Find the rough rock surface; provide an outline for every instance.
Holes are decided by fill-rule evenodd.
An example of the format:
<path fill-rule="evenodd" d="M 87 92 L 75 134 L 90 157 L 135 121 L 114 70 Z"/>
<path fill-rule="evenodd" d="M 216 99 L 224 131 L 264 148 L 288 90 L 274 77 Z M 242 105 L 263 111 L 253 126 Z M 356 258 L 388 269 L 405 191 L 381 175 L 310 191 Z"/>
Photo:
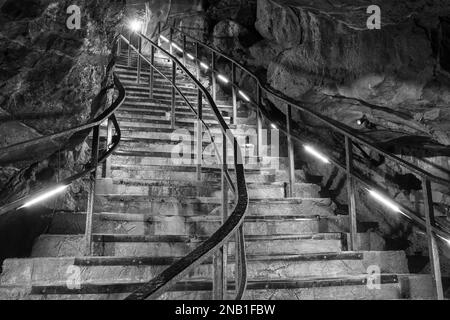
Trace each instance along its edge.
<path fill-rule="evenodd" d="M 107 68 L 110 59 L 112 41 L 116 31 L 115 28 L 122 16 L 122 4 L 118 2 L 90 1 L 80 1 L 76 4 L 81 8 L 81 30 L 70 30 L 66 25 L 66 21 L 70 15 L 66 13 L 67 8 L 74 3 L 70 1 L 15 1 L 9 0 L 1 2 L 0 11 L 0 135 L 0 148 L 6 146 L 74 127 L 87 122 L 105 106 L 105 100 L 98 104 L 93 103 L 93 99 L 110 80 Z M 64 144 L 66 139 L 43 145 L 30 150 L 23 150 L 23 154 L 13 154 L 9 159 L 2 156 L 0 171 L 0 194 L 23 192 L 23 184 L 30 185 L 53 178 L 56 171 L 54 167 L 48 166 L 51 160 L 44 163 L 37 163 L 47 158 Z M 58 158 L 68 166 L 66 170 L 73 170 L 77 160 L 86 160 L 86 156 L 80 156 L 82 147 L 62 153 Z M 32 182 L 23 175 L 33 176 L 37 179 Z M 0 203 L 4 202 L 5 196 Z"/>
<path fill-rule="evenodd" d="M 255 17 L 253 27 L 242 21 L 236 13 L 240 7 L 240 1 L 210 1 L 210 6 L 205 11 L 211 22 L 209 38 L 212 44 L 254 70 L 263 82 L 321 115 L 339 121 L 357 134 L 363 134 L 372 142 L 435 175 L 450 179 L 450 58 L 450 2 L 443 0 L 427 1 L 423 0 L 413 1 L 383 0 L 376 3 L 381 9 L 381 30 L 367 29 L 367 8 L 375 3 L 369 0 L 258 0 L 256 9 L 251 17 Z M 354 149 L 356 160 L 372 167 L 373 173 L 361 172 L 406 206 L 423 211 L 423 201 L 421 181 L 407 170 L 362 147 Z M 379 222 L 383 234 L 392 248 L 406 248 L 410 245 L 406 238 L 417 240 L 409 226 L 401 216 L 395 215 L 373 202 L 362 190 L 358 195 L 358 212 L 360 219 Z M 343 138 L 321 122 L 305 114 L 294 110 L 294 118 L 300 135 L 321 146 L 323 152 L 330 154 L 341 161 L 345 160 Z M 345 175 L 334 168 L 318 164 L 309 156 L 301 152 L 302 146 L 298 144 L 297 169 L 303 169 L 309 177 L 321 176 L 323 186 L 338 203 L 347 204 Z M 445 218 L 450 212 L 449 187 L 432 184 L 436 213 Z M 285 107 L 269 97 L 266 103 L 269 112 L 280 121 L 273 122 L 282 129 Z M 233 24 L 245 27 L 253 39 L 244 43 L 236 32 L 228 32 Z M 254 92 L 244 79 L 238 79 L 246 92 Z M 218 63 L 219 71 L 230 75 L 230 69 Z"/>
<path fill-rule="evenodd" d="M 28 0 L 1 0 L 0 5 L 0 148 L 71 128 L 88 122 L 110 103 L 112 92 L 102 99 L 94 99 L 104 87 L 108 86 L 112 79 L 108 64 L 111 59 L 112 41 L 123 15 L 123 1 L 80 0 L 75 3 L 81 10 L 81 30 L 70 30 L 65 23 L 70 15 L 67 11 L 74 1 Z M 0 206 L 29 193 L 32 189 L 53 183 L 83 170 L 84 165 L 89 161 L 90 151 L 85 141 L 88 131 L 75 137 L 65 137 L 56 141 L 46 142 L 30 148 L 23 148 L 16 152 L 0 152 Z M 34 238 L 45 232 L 55 209 L 66 210 L 84 210 L 87 187 L 82 179 L 70 186 L 69 192 L 30 210 L 19 210 L 0 216 L 0 260 L 6 257 L 20 257 L 29 255 Z"/>

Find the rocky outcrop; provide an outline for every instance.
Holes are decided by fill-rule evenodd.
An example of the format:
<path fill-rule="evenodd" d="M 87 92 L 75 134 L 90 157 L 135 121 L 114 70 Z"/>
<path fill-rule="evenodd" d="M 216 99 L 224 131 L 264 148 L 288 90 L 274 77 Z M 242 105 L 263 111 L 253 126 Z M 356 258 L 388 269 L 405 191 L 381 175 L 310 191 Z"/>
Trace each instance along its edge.
<path fill-rule="evenodd" d="M 93 102 L 101 88 L 107 85 L 111 80 L 111 74 L 107 67 L 111 57 L 112 41 L 122 16 L 123 3 L 119 1 L 108 2 L 89 0 L 76 2 L 81 10 L 81 28 L 77 30 L 67 28 L 66 21 L 70 15 L 66 11 L 73 3 L 69 1 L 18 1 L 8 0 L 1 3 L 0 12 L 0 148 L 45 135 L 59 132 L 88 122 L 106 106 L 106 100 Z M 68 137 L 9 155 L 2 155 L 0 166 L 0 205 L 10 200 L 11 195 L 19 196 L 34 186 L 54 180 L 57 175 L 64 177 L 79 169 L 80 161 L 86 163 L 88 159 L 85 154 L 86 146 L 80 146 L 81 138 L 67 146 Z M 57 149 L 69 147 L 69 149 L 50 157 Z M 66 166 L 59 173 L 55 160 Z"/>

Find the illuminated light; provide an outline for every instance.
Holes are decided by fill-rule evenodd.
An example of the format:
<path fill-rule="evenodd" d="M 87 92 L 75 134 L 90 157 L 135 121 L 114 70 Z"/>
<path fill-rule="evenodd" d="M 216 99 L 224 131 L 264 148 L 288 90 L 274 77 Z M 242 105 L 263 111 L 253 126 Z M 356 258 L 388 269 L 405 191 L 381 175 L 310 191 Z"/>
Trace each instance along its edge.
<path fill-rule="evenodd" d="M 307 152 L 317 158 L 323 162 L 328 164 L 330 163 L 329 159 L 319 152 L 312 147 L 307 145 L 305 145 L 304 148 Z"/>
<path fill-rule="evenodd" d="M 205 69 L 208 70 L 209 68 L 210 67 L 206 64 L 202 62 L 200 62 L 200 66 Z"/>
<path fill-rule="evenodd" d="M 60 186 L 55 189 L 48 192 L 26 203 L 18 209 L 26 208 L 36 204 L 45 200 L 57 194 L 62 192 L 68 188 L 68 185 L 64 185 L 66 186 Z"/>
<path fill-rule="evenodd" d="M 248 102 L 250 102 L 250 98 L 243 92 L 240 90 L 239 91 L 239 95 L 243 98 Z"/>
<path fill-rule="evenodd" d="M 183 49 L 176 44 L 174 43 L 172 43 L 172 46 L 177 50 L 181 52 L 183 52 Z"/>
<path fill-rule="evenodd" d="M 272 123 L 271 126 L 273 129 L 278 130 L 276 125 Z"/>
<path fill-rule="evenodd" d="M 229 80 L 224 76 L 219 74 L 217 77 L 219 77 L 217 78 L 223 82 L 223 83 L 228 84 L 229 82 Z"/>
<path fill-rule="evenodd" d="M 195 60 L 195 57 L 192 55 L 188 53 L 187 56 L 189 59 L 194 60 Z"/>
<path fill-rule="evenodd" d="M 392 201 L 379 193 L 373 190 L 369 190 L 369 194 L 375 199 L 389 208 L 395 212 L 400 212 L 401 214 L 401 211 L 397 204 L 396 204 Z"/>
<path fill-rule="evenodd" d="M 169 39 L 168 39 L 162 35 L 161 34 L 160 39 L 167 43 L 170 42 Z"/>
<path fill-rule="evenodd" d="M 142 23 L 138 20 L 134 20 L 130 22 L 130 29 L 134 32 L 139 32 L 141 29 Z"/>
<path fill-rule="evenodd" d="M 445 242 L 446 242 L 446 244 L 450 246 L 450 239 L 447 239 L 443 237 L 438 234 L 437 235 L 438 237 Z"/>

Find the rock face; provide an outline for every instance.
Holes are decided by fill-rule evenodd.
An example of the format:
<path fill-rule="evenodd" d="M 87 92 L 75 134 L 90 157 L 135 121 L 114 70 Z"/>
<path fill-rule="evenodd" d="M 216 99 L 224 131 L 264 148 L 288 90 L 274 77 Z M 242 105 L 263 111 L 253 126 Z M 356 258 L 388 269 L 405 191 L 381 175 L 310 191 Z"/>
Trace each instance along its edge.
<path fill-rule="evenodd" d="M 111 93 L 103 99 L 94 99 L 104 87 L 108 86 L 112 79 L 108 65 L 112 57 L 112 43 L 123 14 L 123 1 L 80 0 L 75 3 L 80 8 L 81 28 L 77 30 L 68 28 L 66 22 L 72 13 L 66 13 L 74 1 L 2 0 L 0 4 L 0 148 L 64 130 L 87 123 L 110 103 Z M 84 141 L 88 132 L 75 137 L 67 137 L 14 152 L 0 152 L 0 206 L 28 193 L 33 188 L 49 184 L 82 171 L 90 156 L 89 148 Z M 0 231 L 1 235 L 0 258 L 28 256 L 34 239 L 46 230 L 55 209 L 66 210 L 84 210 L 87 189 L 84 181 L 76 181 L 64 195 L 31 210 L 19 210 L 0 216 Z"/>
<path fill-rule="evenodd" d="M 0 13 L 0 147 L 6 146 L 74 127 L 87 122 L 105 106 L 105 101 L 93 103 L 94 98 L 111 79 L 107 66 L 111 56 L 111 47 L 116 28 L 122 17 L 123 4 L 119 1 L 109 2 L 88 0 L 76 2 L 81 10 L 81 27 L 78 31 L 67 28 L 66 21 L 70 16 L 67 12 L 68 7 L 72 5 L 72 1 L 18 1 L 8 0 L 1 2 Z M 3 154 L 0 165 L 0 205 L 12 193 L 19 194 L 32 185 L 53 179 L 56 172 L 51 160 L 43 163 L 38 162 L 47 158 L 65 143 L 66 139 L 29 150 L 23 150 L 23 154 L 15 154 L 8 158 Z M 68 165 L 67 171 L 75 170 L 77 160 L 86 160 L 79 143 L 70 151 L 61 152 L 59 162 Z M 36 179 L 24 178 L 28 174 Z M 27 188 L 21 189 L 26 184 Z"/>
<path fill-rule="evenodd" d="M 225 52 L 256 72 L 262 81 L 274 89 L 318 113 L 345 125 L 357 134 L 363 134 L 372 142 L 435 175 L 450 179 L 450 71 L 450 2 L 443 0 L 428 1 L 422 0 L 415 1 L 383 0 L 376 3 L 381 8 L 381 29 L 368 29 L 368 20 L 372 13 L 368 13 L 368 7 L 374 4 L 372 0 L 258 0 L 255 6 L 251 7 L 248 22 L 237 13 L 243 8 L 242 1 L 226 1 L 209 1 L 209 6 L 205 8 L 206 17 L 210 22 L 210 33 L 206 37 L 212 45 Z M 423 210 L 422 182 L 407 170 L 362 147 L 355 148 L 356 158 L 373 169 L 373 173 L 362 172 L 392 195 L 395 200 L 410 208 Z M 396 239 L 391 245 L 398 246 L 409 237 L 411 231 L 401 216 L 396 216 L 371 200 L 365 192 L 358 192 L 358 211 L 361 220 L 378 220 L 386 239 Z M 293 115 L 301 134 L 322 147 L 324 153 L 332 154 L 338 159 L 345 160 L 343 138 L 322 123 L 302 112 L 294 110 Z M 334 168 L 320 165 L 303 152 L 299 144 L 296 162 L 298 169 L 303 168 L 308 176 L 323 176 L 322 185 L 338 203 L 347 204 L 345 175 Z M 436 213 L 445 218 L 450 212 L 450 188 L 432 184 Z M 269 97 L 266 104 L 272 116 L 284 112 L 285 107 Z M 219 71 L 230 75 L 230 70 L 218 62 Z M 247 34 L 251 41 L 242 41 L 242 34 Z M 242 81 L 243 89 L 252 92 Z"/>

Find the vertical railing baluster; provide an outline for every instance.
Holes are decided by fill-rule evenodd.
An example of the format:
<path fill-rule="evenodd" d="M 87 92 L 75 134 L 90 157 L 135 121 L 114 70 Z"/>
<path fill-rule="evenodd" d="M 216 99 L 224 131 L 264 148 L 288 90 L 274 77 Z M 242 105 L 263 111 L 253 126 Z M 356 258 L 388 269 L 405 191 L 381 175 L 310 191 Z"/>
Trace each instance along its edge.
<path fill-rule="evenodd" d="M 158 34 L 157 42 L 159 47 L 161 47 L 161 37 L 160 39 L 161 33 L 161 21 L 159 21 L 157 26 Z"/>
<path fill-rule="evenodd" d="M 93 230 L 93 213 L 94 209 L 95 193 L 97 173 L 97 169 L 99 153 L 100 126 L 96 126 L 93 130 L 92 142 L 91 149 L 91 163 L 94 167 L 94 170 L 90 173 L 89 180 L 89 192 L 88 197 L 86 217 L 85 236 L 85 255 L 92 255 L 92 244 L 93 236 L 92 238 Z"/>
<path fill-rule="evenodd" d="M 426 226 L 426 230 L 428 245 L 430 264 L 431 271 L 434 282 L 437 298 L 439 300 L 443 300 L 444 298 L 441 273 L 440 260 L 437 242 L 436 237 L 432 229 L 435 225 L 434 209 L 433 204 L 431 185 L 430 181 L 426 178 L 423 178 L 422 182 L 422 186 L 424 194 L 424 203 Z"/>
<path fill-rule="evenodd" d="M 213 288 L 213 296 L 214 300 L 222 300 L 226 299 L 227 291 L 227 265 L 228 245 L 224 243 L 224 246 L 218 250 L 213 259 L 214 260 L 213 269 L 214 267 Z M 221 224 L 223 225 L 228 218 L 228 181 L 226 180 L 227 162 L 227 138 L 225 134 L 223 134 L 222 149 L 222 162 L 221 177 L 222 199 L 222 211 Z"/>
<path fill-rule="evenodd" d="M 236 79 L 236 66 L 232 61 L 232 104 L 233 110 L 232 115 L 231 124 L 236 124 L 237 120 L 237 98 Z"/>
<path fill-rule="evenodd" d="M 139 33 L 138 35 L 138 46 L 137 63 L 137 84 L 140 84 L 141 73 L 142 61 L 141 57 L 142 51 L 142 39 Z"/>
<path fill-rule="evenodd" d="M 348 136 L 345 136 L 346 165 L 347 190 L 348 196 L 350 232 L 350 245 L 349 249 L 355 251 L 359 249 L 357 229 L 357 219 L 356 204 L 355 185 L 355 181 L 352 175 L 353 171 L 353 146 L 352 142 Z"/>
<path fill-rule="evenodd" d="M 286 117 L 287 137 L 288 159 L 288 165 L 289 187 L 289 197 L 294 197 L 295 175 L 295 162 L 294 145 L 292 137 L 292 108 L 290 104 L 287 104 Z"/>
<path fill-rule="evenodd" d="M 169 50 L 170 54 L 173 54 L 173 48 L 172 44 L 173 40 L 173 31 L 172 27 L 169 27 Z"/>
<path fill-rule="evenodd" d="M 203 147 L 202 142 L 203 128 L 202 124 L 203 110 L 202 102 L 203 96 L 202 92 L 199 88 L 198 93 L 198 100 L 197 102 L 198 106 L 197 110 L 198 114 L 197 118 L 196 143 L 196 155 L 197 177 L 197 181 L 201 181 L 202 179 L 202 159 Z"/>
<path fill-rule="evenodd" d="M 153 68 L 155 60 L 155 48 L 152 44 L 151 47 L 151 55 L 150 59 L 151 63 L 150 68 L 149 85 L 150 89 L 150 93 L 149 95 L 150 99 L 153 99 L 154 87 L 154 68 Z"/>
<path fill-rule="evenodd" d="M 114 126 L 112 121 L 111 118 L 108 118 L 107 127 L 107 134 L 106 149 L 107 151 L 112 144 L 113 134 L 113 130 Z M 103 176 L 105 178 L 111 178 L 111 157 L 108 157 L 105 161 L 105 168 Z"/>
<path fill-rule="evenodd" d="M 176 114 L 176 92 L 175 88 L 176 84 L 176 64 L 173 60 L 172 63 L 172 79 L 173 83 L 171 91 L 171 128 L 174 129 L 175 129 L 176 119 L 175 120 Z"/>
<path fill-rule="evenodd" d="M 256 145 L 257 153 L 257 161 L 260 162 L 261 160 L 263 144 L 262 120 L 261 109 L 260 111 L 262 95 L 261 88 L 257 82 L 256 87 L 257 96 L 256 98 L 257 108 L 256 112 L 257 124 L 257 147 Z"/>
<path fill-rule="evenodd" d="M 117 55 L 120 56 L 122 52 L 122 46 L 121 39 L 119 36 L 117 43 Z"/>
<path fill-rule="evenodd" d="M 186 67 L 187 61 L 187 48 L 186 39 L 186 35 L 183 35 L 183 62 Z"/>
<path fill-rule="evenodd" d="M 196 75 L 197 79 L 200 79 L 200 60 L 199 53 L 200 55 L 199 48 L 199 44 L 196 40 L 195 45 L 195 49 L 196 67 Z"/>
<path fill-rule="evenodd" d="M 129 37 L 128 42 L 129 40 L 128 47 L 128 67 L 131 67 L 131 44 L 132 34 L 130 30 Z"/>
<path fill-rule="evenodd" d="M 212 97 L 214 101 L 216 101 L 217 95 L 217 86 L 216 69 L 216 54 L 213 50 L 212 52 L 212 65 L 211 63 L 212 69 L 211 75 L 212 77 Z"/>

